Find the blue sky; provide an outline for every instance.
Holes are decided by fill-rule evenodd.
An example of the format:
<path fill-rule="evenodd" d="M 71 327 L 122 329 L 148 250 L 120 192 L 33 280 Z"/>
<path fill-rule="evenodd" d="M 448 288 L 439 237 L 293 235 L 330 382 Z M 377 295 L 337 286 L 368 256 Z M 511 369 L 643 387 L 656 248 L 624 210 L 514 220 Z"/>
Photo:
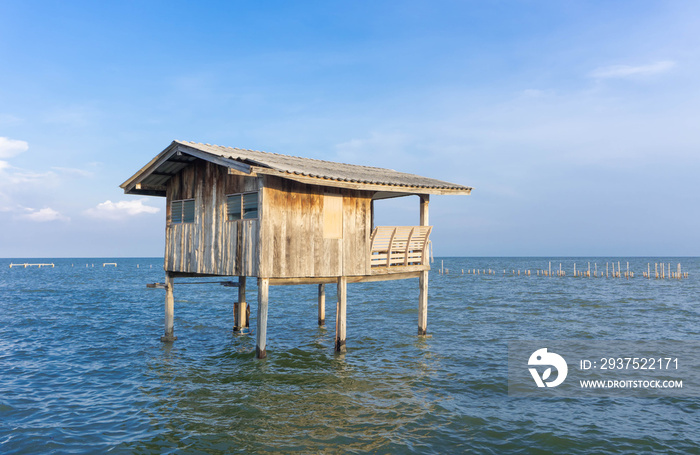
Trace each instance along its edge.
<path fill-rule="evenodd" d="M 700 3 L 693 1 L 553 1 L 161 2 L 1 1 L 0 9 L 0 257 L 161 256 L 164 244 L 164 199 L 125 196 L 118 186 L 175 139 L 187 140 L 390 168 L 474 186 L 473 196 L 432 197 L 431 218 L 436 255 L 495 256 L 524 255 L 700 255 Z M 414 224 L 418 217 L 417 197 L 377 204 L 380 224 Z"/>

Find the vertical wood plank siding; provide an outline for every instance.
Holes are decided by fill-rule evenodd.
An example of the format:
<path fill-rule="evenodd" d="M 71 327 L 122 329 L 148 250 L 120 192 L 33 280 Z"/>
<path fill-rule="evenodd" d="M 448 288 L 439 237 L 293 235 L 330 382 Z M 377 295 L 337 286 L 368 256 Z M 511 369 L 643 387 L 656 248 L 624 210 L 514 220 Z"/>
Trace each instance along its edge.
<path fill-rule="evenodd" d="M 167 187 L 167 213 L 169 217 L 170 201 L 195 198 L 195 222 L 166 225 L 165 271 L 222 275 L 254 276 L 271 278 L 310 277 L 331 277 L 370 274 L 371 192 L 308 185 L 273 176 L 253 177 L 229 175 L 225 167 L 198 160 L 171 178 Z M 259 219 L 230 222 L 226 220 L 226 196 L 230 194 L 259 191 Z M 324 238 L 323 195 L 329 193 L 342 196 L 342 239 Z"/>
<path fill-rule="evenodd" d="M 329 277 L 370 274 L 369 255 L 372 192 L 350 190 L 308 185 L 272 176 L 265 176 L 262 193 L 263 209 L 260 237 L 264 242 L 260 258 L 260 276 L 277 278 L 298 277 Z M 341 239 L 324 238 L 323 195 L 330 193 L 343 196 L 343 234 Z"/>
<path fill-rule="evenodd" d="M 258 276 L 258 247 L 259 219 L 230 222 L 226 220 L 226 194 L 258 191 L 258 183 L 256 178 L 228 174 L 227 168 L 203 161 L 197 161 L 170 179 L 167 189 L 167 202 L 166 217 L 170 215 L 170 202 L 174 200 L 195 198 L 195 223 L 167 224 L 166 233 L 165 271 L 225 275 L 235 275 Z"/>

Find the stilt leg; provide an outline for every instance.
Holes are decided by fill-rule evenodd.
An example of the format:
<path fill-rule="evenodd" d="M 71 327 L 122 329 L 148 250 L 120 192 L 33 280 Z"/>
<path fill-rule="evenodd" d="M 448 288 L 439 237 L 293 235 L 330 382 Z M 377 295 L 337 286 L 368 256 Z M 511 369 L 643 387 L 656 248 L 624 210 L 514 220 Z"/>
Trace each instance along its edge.
<path fill-rule="evenodd" d="M 166 288 L 165 307 L 165 332 L 161 339 L 162 342 L 171 342 L 177 339 L 174 335 L 174 295 L 173 291 L 174 283 L 173 277 L 170 272 L 166 272 L 165 281 Z"/>
<path fill-rule="evenodd" d="M 418 327 L 418 335 L 427 335 L 427 319 L 428 297 L 428 271 L 423 271 L 420 273 L 419 282 L 420 291 L 419 294 L 419 304 Z"/>
<path fill-rule="evenodd" d="M 346 349 L 346 314 L 347 292 L 347 277 L 339 277 L 337 285 L 337 294 L 338 298 L 336 314 L 336 334 L 335 351 L 340 352 L 344 352 Z"/>
<path fill-rule="evenodd" d="M 269 278 L 258 278 L 258 297 L 256 347 L 256 356 L 258 359 L 262 359 L 266 357 L 266 334 L 267 326 L 268 304 Z"/>
<path fill-rule="evenodd" d="M 238 293 L 238 302 L 234 306 L 234 331 L 239 332 L 243 331 L 248 325 L 247 311 L 246 292 L 246 276 L 240 276 L 238 282 L 239 282 Z"/>
<path fill-rule="evenodd" d="M 318 326 L 325 326 L 325 284 L 319 284 L 318 291 Z"/>

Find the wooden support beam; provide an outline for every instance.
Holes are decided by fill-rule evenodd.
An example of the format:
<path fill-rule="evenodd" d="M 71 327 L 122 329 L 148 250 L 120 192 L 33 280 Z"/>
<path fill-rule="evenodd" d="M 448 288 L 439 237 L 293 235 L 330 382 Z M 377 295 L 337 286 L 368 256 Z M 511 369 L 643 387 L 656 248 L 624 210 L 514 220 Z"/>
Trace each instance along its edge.
<path fill-rule="evenodd" d="M 237 169 L 232 168 L 228 168 L 228 174 L 231 175 L 238 175 L 250 177 L 257 177 L 257 174 L 253 172 L 247 172 L 241 171 Z"/>
<path fill-rule="evenodd" d="M 257 320 L 256 349 L 256 356 L 258 359 L 262 359 L 266 357 L 266 338 L 267 324 L 268 306 L 269 284 L 269 278 L 258 278 L 258 297 Z"/>
<path fill-rule="evenodd" d="M 234 276 L 235 275 L 223 275 L 213 274 L 199 273 L 181 272 L 171 271 L 170 274 L 175 278 L 201 278 L 212 277 L 221 278 L 225 277 Z"/>
<path fill-rule="evenodd" d="M 348 277 L 348 283 L 372 282 L 387 281 L 406 279 L 415 278 L 419 277 L 420 271 L 418 270 L 413 270 L 412 265 L 407 267 L 401 267 L 402 271 L 395 270 L 389 273 L 377 274 L 374 273 L 369 276 L 364 276 Z M 414 266 L 423 270 L 429 270 L 429 267 L 419 266 Z M 408 269 L 407 271 L 403 271 L 403 269 Z"/>
<path fill-rule="evenodd" d="M 325 326 L 325 284 L 319 284 L 318 287 L 318 326 Z"/>
<path fill-rule="evenodd" d="M 302 285 L 321 284 L 332 284 L 337 282 L 337 277 L 306 277 L 304 278 L 270 278 L 270 286 Z"/>
<path fill-rule="evenodd" d="M 429 271 L 424 271 L 420 272 L 419 281 L 419 285 L 420 289 L 419 294 L 419 305 L 418 328 L 418 335 L 427 335 L 427 319 L 428 297 L 428 281 Z"/>
<path fill-rule="evenodd" d="M 429 201 L 430 197 L 429 194 L 423 194 L 419 195 L 420 199 L 420 226 L 429 226 Z"/>
<path fill-rule="evenodd" d="M 338 297 L 336 313 L 336 332 L 335 351 L 340 352 L 344 352 L 346 349 L 346 317 L 347 295 L 347 277 L 343 276 L 338 278 L 337 285 L 337 297 Z"/>
<path fill-rule="evenodd" d="M 135 189 L 140 190 L 148 190 L 158 192 L 165 192 L 166 190 L 166 186 L 162 185 L 151 185 L 142 183 L 138 183 L 135 185 Z"/>
<path fill-rule="evenodd" d="M 241 332 L 249 327 L 248 312 L 249 314 L 248 306 L 246 300 L 246 276 L 240 276 L 238 283 L 238 300 L 234 305 L 234 331 Z"/>
<path fill-rule="evenodd" d="M 372 268 L 372 275 L 366 275 L 350 276 L 346 277 L 348 283 L 376 282 L 414 278 L 418 278 L 421 271 L 425 271 L 430 270 L 430 266 L 415 266 L 383 268 Z M 337 283 L 337 278 L 333 277 L 308 277 L 304 278 L 270 278 L 270 286 L 291 285 L 331 284 Z"/>
<path fill-rule="evenodd" d="M 174 294 L 173 289 L 174 285 L 173 276 L 168 272 L 166 272 L 165 281 L 166 294 L 165 301 L 165 312 L 164 323 L 165 327 L 164 336 L 160 337 L 162 342 L 173 342 L 178 338 L 174 336 Z"/>

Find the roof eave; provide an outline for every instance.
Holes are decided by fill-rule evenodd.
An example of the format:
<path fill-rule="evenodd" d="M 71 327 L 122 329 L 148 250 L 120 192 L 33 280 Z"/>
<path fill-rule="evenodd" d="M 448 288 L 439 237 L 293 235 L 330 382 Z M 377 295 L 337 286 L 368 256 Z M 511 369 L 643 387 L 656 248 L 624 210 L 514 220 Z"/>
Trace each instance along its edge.
<path fill-rule="evenodd" d="M 126 194 L 165 196 L 166 183 L 180 164 L 194 161 L 200 159 L 228 168 L 233 173 L 254 176 L 258 174 L 269 175 L 312 185 L 396 194 L 398 196 L 422 194 L 445 195 L 470 195 L 473 188 L 439 181 L 435 183 L 445 183 L 445 185 L 411 185 L 340 179 L 329 177 L 316 176 L 277 169 L 264 165 L 253 165 L 240 161 L 234 157 L 230 157 L 198 149 L 190 144 L 179 141 L 174 141 L 130 178 L 120 185 Z M 172 158 L 185 154 L 190 158 Z M 149 179 L 154 173 L 156 177 Z"/>
<path fill-rule="evenodd" d="M 125 194 L 142 194 L 134 191 L 137 184 L 157 169 L 158 165 L 165 161 L 175 153 L 178 143 L 174 141 L 172 143 L 143 167 L 123 183 L 119 186 L 123 189 Z"/>
<path fill-rule="evenodd" d="M 330 187 L 369 191 L 376 191 L 402 193 L 405 195 L 430 194 L 437 195 L 470 195 L 473 188 L 469 187 L 439 187 L 396 185 L 359 182 L 350 182 L 327 178 L 323 178 L 299 175 L 273 169 L 253 167 L 253 171 L 259 174 L 270 175 L 306 184 Z"/>
<path fill-rule="evenodd" d="M 251 166 L 232 159 L 199 150 L 190 146 L 174 140 L 171 144 L 125 182 L 120 185 L 125 194 L 137 194 L 142 195 L 165 196 L 165 189 L 154 189 L 147 185 L 147 189 L 140 186 L 145 179 L 155 172 L 173 156 L 179 154 L 184 154 L 220 165 L 247 174 L 251 174 Z"/>

